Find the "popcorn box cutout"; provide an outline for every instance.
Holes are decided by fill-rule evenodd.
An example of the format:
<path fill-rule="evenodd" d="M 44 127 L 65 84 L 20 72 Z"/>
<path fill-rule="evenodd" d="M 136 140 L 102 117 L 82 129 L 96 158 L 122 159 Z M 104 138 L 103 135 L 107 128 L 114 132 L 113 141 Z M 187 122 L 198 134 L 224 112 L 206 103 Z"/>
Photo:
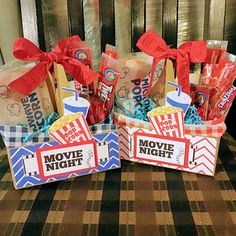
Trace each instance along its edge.
<path fill-rule="evenodd" d="M 224 123 L 216 125 L 201 125 L 195 131 L 193 126 L 187 125 L 184 126 L 185 134 L 183 138 L 158 135 L 150 123 L 133 119 L 120 114 L 116 114 L 115 119 L 118 125 L 119 142 L 120 154 L 120 158 L 134 162 L 158 166 L 196 173 L 212 176 L 214 176 L 217 159 L 220 137 L 224 132 L 226 128 Z"/>
<path fill-rule="evenodd" d="M 50 135 L 57 141 L 61 144 L 73 143 L 77 142 L 86 141 L 92 139 L 92 135 L 89 129 L 89 127 L 83 114 L 81 113 L 75 113 L 77 114 L 72 114 L 65 116 L 64 116 L 55 122 L 51 127 L 49 131 Z M 61 126 L 59 127 L 55 127 L 51 132 L 51 129 L 55 124 Z M 60 124 L 64 121 L 64 123 L 68 121 L 67 125 Z M 68 119 L 69 116 L 70 120 L 69 122 Z"/>
<path fill-rule="evenodd" d="M 68 144 L 60 144 L 57 142 L 52 142 L 44 143 L 28 146 L 13 148 L 8 148 L 8 156 L 15 188 L 18 189 L 34 186 L 75 177 L 94 173 L 113 169 L 120 168 L 120 163 L 118 147 L 118 135 L 115 130 L 113 131 L 104 131 L 101 133 L 93 135 L 93 139 L 88 141 Z"/>

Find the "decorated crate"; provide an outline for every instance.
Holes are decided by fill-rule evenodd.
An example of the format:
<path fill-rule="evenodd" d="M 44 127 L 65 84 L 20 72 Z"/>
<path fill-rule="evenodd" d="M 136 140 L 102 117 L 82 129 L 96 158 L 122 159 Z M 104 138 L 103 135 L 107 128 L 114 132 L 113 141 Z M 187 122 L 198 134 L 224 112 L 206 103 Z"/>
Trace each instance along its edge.
<path fill-rule="evenodd" d="M 15 189 L 19 189 L 38 185 L 70 178 L 118 168 L 120 167 L 120 163 L 118 145 L 118 136 L 116 126 L 112 125 L 104 124 L 91 127 L 93 135 L 90 140 L 65 144 L 60 144 L 52 140 L 48 134 L 41 134 L 25 144 L 21 140 L 24 135 L 30 131 L 26 128 L 21 126 L 0 126 L 0 131 L 5 143 L 8 148 L 8 156 Z M 10 147 L 16 145 L 17 143 L 18 147 Z M 35 142 L 39 142 L 36 145 Z"/>
<path fill-rule="evenodd" d="M 176 137 L 166 136 L 158 134 L 150 123 L 130 118 L 120 114 L 116 114 L 115 119 L 118 125 L 119 142 L 120 152 L 120 158 L 123 159 L 134 162 L 164 167 L 201 174 L 212 176 L 214 176 L 220 140 L 220 138 L 225 131 L 226 127 L 224 123 L 201 125 L 184 125 L 184 137 Z"/>
<path fill-rule="evenodd" d="M 226 128 L 224 121 L 236 94 L 236 88 L 233 84 L 236 74 L 236 56 L 226 52 L 226 48 L 221 45 L 222 41 L 193 41 L 185 42 L 176 49 L 168 47 L 165 41 L 153 31 L 149 30 L 140 37 L 136 45 L 141 51 L 152 57 L 152 65 L 151 72 L 145 76 L 141 73 L 130 73 L 130 68 L 128 63 L 125 75 L 118 85 L 116 114 L 115 119 L 118 125 L 120 152 L 120 158 L 131 161 L 213 176 L 215 171 L 220 139 Z M 190 63 L 202 63 L 202 72 L 190 75 Z M 174 74 L 173 60 L 176 70 Z M 216 51 L 219 55 L 215 59 Z"/>
<path fill-rule="evenodd" d="M 118 79 L 118 72 L 116 68 L 117 60 L 106 53 L 102 54 L 99 70 L 99 74 L 92 70 L 91 51 L 79 37 L 76 35 L 59 41 L 51 52 L 43 52 L 32 42 L 24 38 L 17 38 L 13 47 L 13 53 L 16 58 L 25 61 L 39 60 L 31 69 L 19 74 L 18 69 L 14 69 L 17 73 L 5 72 L 2 77 L 3 82 L 8 82 L 1 91 L 4 95 L 4 100 L 9 98 L 5 95 L 14 94 L 10 102 L 22 104 L 26 115 L 25 119 L 20 118 L 10 120 L 6 117 L 8 104 L 5 100 L 3 108 L 0 113 L 5 119 L 0 120 L 0 133 L 8 150 L 8 155 L 15 188 L 18 189 L 97 172 L 104 171 L 120 167 L 117 130 L 111 121 L 113 107 L 114 89 Z M 53 108 L 46 113 L 38 113 L 47 94 L 52 101 Z M 44 83 L 49 93 L 42 93 L 42 100 L 36 99 L 35 91 L 41 87 Z M 13 115 L 19 115 L 18 109 Z M 10 74 L 12 81 L 7 81 Z"/>

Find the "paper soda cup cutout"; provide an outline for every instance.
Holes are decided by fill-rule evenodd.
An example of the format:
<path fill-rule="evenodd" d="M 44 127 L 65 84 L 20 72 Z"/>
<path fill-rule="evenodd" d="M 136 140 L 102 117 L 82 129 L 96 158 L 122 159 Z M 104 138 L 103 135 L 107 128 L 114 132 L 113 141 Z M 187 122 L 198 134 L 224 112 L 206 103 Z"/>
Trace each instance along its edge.
<path fill-rule="evenodd" d="M 49 133 L 51 136 L 53 138 L 61 144 L 75 143 L 78 142 L 83 141 L 87 141 L 92 139 L 92 135 L 89 128 L 84 116 L 83 113 L 79 112 L 78 113 L 66 115 L 62 117 L 53 123 L 49 130 Z"/>
<path fill-rule="evenodd" d="M 182 91 L 182 87 L 176 84 L 171 82 L 168 82 L 166 83 L 177 88 L 177 91 L 172 91 L 167 93 L 166 98 L 166 106 L 170 106 L 177 107 L 181 108 L 183 111 L 185 115 L 190 105 L 192 100 L 190 96 Z"/>
<path fill-rule="evenodd" d="M 167 106 L 163 106 L 154 109 L 147 113 L 147 115 L 153 127 L 158 135 L 162 136 L 166 136 L 179 138 L 183 138 L 184 136 L 184 114 L 182 109 L 177 107 Z"/>
<path fill-rule="evenodd" d="M 64 115 L 72 114 L 78 112 L 82 112 L 86 118 L 90 105 L 90 104 L 87 100 L 83 98 L 78 96 L 78 91 L 73 89 L 66 88 L 62 88 L 67 91 L 74 92 L 75 94 L 74 96 L 68 97 L 63 99 L 64 113 Z"/>

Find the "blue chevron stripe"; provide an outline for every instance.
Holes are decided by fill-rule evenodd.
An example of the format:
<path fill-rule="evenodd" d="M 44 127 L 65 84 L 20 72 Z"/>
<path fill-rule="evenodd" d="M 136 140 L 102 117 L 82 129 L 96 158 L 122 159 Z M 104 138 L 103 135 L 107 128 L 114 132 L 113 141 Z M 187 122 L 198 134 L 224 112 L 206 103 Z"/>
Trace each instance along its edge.
<path fill-rule="evenodd" d="M 98 164 L 98 168 L 94 170 L 79 172 L 68 175 L 60 176 L 45 180 L 40 179 L 39 175 L 30 176 L 26 176 L 24 172 L 23 161 L 22 156 L 31 155 L 33 151 L 34 154 L 38 148 L 53 146 L 59 145 L 57 142 L 52 142 L 41 144 L 37 144 L 33 146 L 14 148 L 10 148 L 10 155 L 11 165 L 14 166 L 12 169 L 16 187 L 17 189 L 34 186 L 35 185 L 44 184 L 52 181 L 61 180 L 69 178 L 93 173 L 101 171 L 104 171 L 120 167 L 120 162 L 118 150 L 118 136 L 117 132 L 106 132 L 102 134 L 97 134 L 93 135 L 94 139 L 98 142 L 107 141 L 109 142 L 109 148 L 110 148 L 109 152 L 110 160 L 102 162 Z M 101 158 L 103 157 L 98 157 Z"/>

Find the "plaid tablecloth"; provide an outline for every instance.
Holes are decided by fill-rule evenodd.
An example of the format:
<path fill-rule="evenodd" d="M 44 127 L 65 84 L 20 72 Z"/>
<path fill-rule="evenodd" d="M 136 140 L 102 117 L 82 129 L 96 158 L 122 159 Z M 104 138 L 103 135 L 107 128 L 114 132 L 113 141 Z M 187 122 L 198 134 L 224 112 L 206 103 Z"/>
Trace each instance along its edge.
<path fill-rule="evenodd" d="M 40 187 L 23 190 L 14 190 L 6 156 L 2 153 L 0 161 L 0 235 L 100 235 L 104 236 L 117 235 L 190 235 L 236 235 L 236 143 L 227 133 L 222 139 L 219 152 L 219 157 L 215 178 L 145 165 L 136 164 L 125 161 L 122 162 L 122 169 L 100 173 L 45 185 Z"/>

